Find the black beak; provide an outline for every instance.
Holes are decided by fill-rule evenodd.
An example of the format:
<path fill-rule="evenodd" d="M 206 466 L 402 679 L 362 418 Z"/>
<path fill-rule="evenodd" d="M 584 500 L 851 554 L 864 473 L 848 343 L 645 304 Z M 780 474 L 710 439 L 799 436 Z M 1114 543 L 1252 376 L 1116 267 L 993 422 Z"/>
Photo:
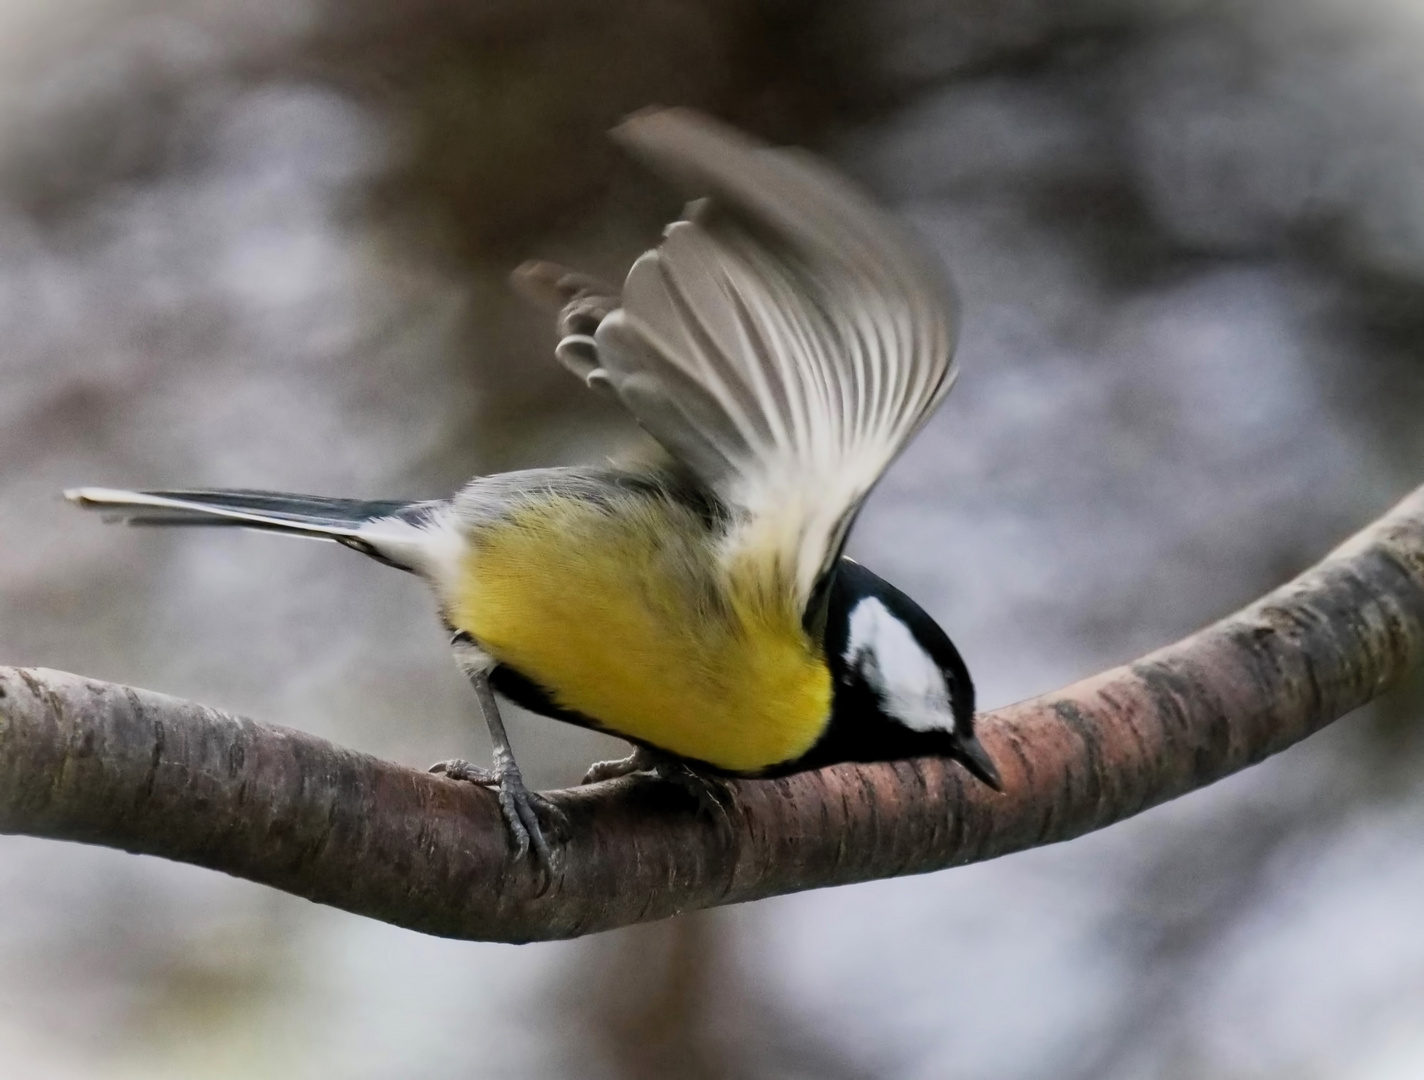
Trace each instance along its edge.
<path fill-rule="evenodd" d="M 972 775 L 997 792 L 1004 792 L 999 772 L 989 755 L 977 738 L 972 734 L 957 738 L 955 755 Z"/>

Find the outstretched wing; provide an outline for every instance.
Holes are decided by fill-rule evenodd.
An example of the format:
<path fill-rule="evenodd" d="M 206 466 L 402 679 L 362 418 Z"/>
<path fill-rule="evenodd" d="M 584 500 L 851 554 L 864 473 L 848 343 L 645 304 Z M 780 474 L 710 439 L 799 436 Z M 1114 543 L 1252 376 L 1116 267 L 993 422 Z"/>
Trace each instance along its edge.
<path fill-rule="evenodd" d="M 636 156 L 704 198 L 689 207 L 688 219 L 669 226 L 662 244 L 633 264 L 618 307 L 600 320 L 591 340 L 566 340 L 563 352 L 588 356 L 583 375 L 593 384 L 606 384 L 643 427 L 694 472 L 738 517 L 724 553 L 728 559 L 772 560 L 791 581 L 803 606 L 837 559 L 855 513 L 879 477 L 946 393 L 952 381 L 957 312 L 956 298 L 941 268 L 861 192 L 804 152 L 767 148 L 710 119 L 683 109 L 638 114 L 616 129 L 613 136 Z"/>

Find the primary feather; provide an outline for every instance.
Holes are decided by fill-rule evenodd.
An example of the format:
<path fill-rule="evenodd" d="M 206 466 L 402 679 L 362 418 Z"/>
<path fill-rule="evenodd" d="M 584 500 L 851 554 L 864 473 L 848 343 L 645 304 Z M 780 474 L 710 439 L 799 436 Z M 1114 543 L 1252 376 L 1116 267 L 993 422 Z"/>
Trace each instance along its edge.
<path fill-rule="evenodd" d="M 663 243 L 637 260 L 623 289 L 621 305 L 602 320 L 593 336 L 599 366 L 586 373 L 590 381 L 606 382 L 638 421 L 738 515 L 722 549 L 726 563 L 777 564 L 802 606 L 834 565 L 856 512 L 876 481 L 946 393 L 952 381 L 957 304 L 945 274 L 893 221 L 853 187 L 804 154 L 764 147 L 713 121 L 678 109 L 634 116 L 614 136 L 640 157 L 707 197 L 667 231 Z"/>

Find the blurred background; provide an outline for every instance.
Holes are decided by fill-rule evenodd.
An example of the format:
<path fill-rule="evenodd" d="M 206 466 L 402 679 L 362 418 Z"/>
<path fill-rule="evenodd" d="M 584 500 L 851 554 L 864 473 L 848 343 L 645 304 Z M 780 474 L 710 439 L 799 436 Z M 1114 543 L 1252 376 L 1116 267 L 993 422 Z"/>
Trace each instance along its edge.
<path fill-rule="evenodd" d="M 1049 689 L 1185 634 L 1281 582 L 1424 478 L 1424 7 L 1413 0 L 485 0 L 0 0 L 0 658 L 143 685 L 320 734 L 415 766 L 489 749 L 421 587 L 341 549 L 265 537 L 107 529 L 57 501 L 68 484 L 251 486 L 356 496 L 443 496 L 474 472 L 601 459 L 637 442 L 631 426 L 554 364 L 550 320 L 511 295 L 507 271 L 536 254 L 617 278 L 678 208 L 677 197 L 618 158 L 601 133 L 624 112 L 651 102 L 695 104 L 773 140 L 814 146 L 904 214 L 950 266 L 966 298 L 961 383 L 861 516 L 852 552 L 921 600 L 962 646 L 988 708 Z M 515 947 L 437 941 L 186 866 L 73 845 L 0 837 L 0 1077 L 31 1078 L 912 1078 L 970 1080 L 1406 1080 L 1424 1075 L 1424 690 L 1416 686 L 1256 769 L 1097 835 L 955 872 L 790 897 L 561 944 Z M 528 775 L 542 786 L 567 784 L 619 745 L 539 719 L 515 717 L 512 734 Z"/>

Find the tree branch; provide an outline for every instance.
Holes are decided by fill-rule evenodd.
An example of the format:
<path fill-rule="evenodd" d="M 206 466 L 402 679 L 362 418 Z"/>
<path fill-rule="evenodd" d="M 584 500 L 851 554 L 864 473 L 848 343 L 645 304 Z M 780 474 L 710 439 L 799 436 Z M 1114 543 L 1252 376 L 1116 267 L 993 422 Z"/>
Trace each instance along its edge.
<path fill-rule="evenodd" d="M 495 797 L 483 790 L 356 753 L 306 734 L 242 719 L 170 697 L 48 670 L 0 668 L 0 831 L 107 845 L 207 866 L 394 924 L 451 937 L 516 941 L 568 937 L 697 909 L 829 885 L 936 870 L 1063 840 L 1108 825 L 1264 759 L 1384 692 L 1424 657 L 1424 494 L 1423 487 L 1310 571 L 1247 609 L 1137 662 L 982 717 L 983 741 L 1001 766 L 1007 794 L 997 796 L 946 761 L 836 767 L 775 781 L 736 783 L 731 834 L 698 817 L 677 791 L 647 781 L 621 780 L 554 795 L 572 820 L 561 873 L 542 896 L 532 862 L 512 863 Z"/>

